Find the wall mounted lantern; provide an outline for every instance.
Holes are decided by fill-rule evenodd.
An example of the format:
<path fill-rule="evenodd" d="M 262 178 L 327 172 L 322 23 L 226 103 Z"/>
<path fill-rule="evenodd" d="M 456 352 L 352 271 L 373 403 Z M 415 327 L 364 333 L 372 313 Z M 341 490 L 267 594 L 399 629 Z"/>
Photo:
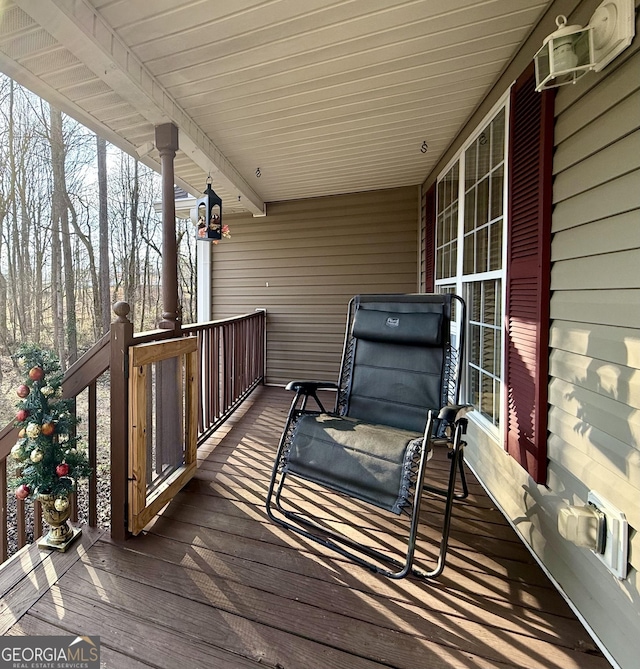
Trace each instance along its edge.
<path fill-rule="evenodd" d="M 635 13 L 634 0 L 605 0 L 596 10 L 587 26 L 569 25 L 565 16 L 561 15 L 556 18 L 557 30 L 545 38 L 542 48 L 534 55 L 536 79 L 536 88 L 537 92 L 575 82 L 589 71 L 600 71 L 630 45 L 635 33 L 634 17 Z"/>
<path fill-rule="evenodd" d="M 222 199 L 211 189 L 211 177 L 209 176 L 207 180 L 207 186 L 201 198 L 197 200 L 195 212 L 196 222 L 196 239 L 217 242 L 223 237 L 222 210 Z"/>

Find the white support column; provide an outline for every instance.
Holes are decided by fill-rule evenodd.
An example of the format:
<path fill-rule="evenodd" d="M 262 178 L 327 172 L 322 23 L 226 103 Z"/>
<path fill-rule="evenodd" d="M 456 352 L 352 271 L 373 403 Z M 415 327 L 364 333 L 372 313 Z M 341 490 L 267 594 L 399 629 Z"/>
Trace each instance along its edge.
<path fill-rule="evenodd" d="M 197 323 L 207 322 L 211 320 L 211 269 L 212 247 L 211 243 L 206 242 L 196 241 L 197 284 Z"/>

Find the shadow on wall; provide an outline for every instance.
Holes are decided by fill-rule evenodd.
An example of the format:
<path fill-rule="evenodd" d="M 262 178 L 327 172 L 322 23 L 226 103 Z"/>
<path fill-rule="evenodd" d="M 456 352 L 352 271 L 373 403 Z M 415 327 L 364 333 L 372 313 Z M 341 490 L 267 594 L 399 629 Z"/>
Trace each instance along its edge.
<path fill-rule="evenodd" d="M 562 449 L 552 448 L 552 453 L 558 457 L 559 463 L 589 487 L 594 488 L 594 472 L 620 477 L 625 482 L 640 487 L 640 452 L 637 446 L 640 440 L 640 371 L 630 366 L 640 358 L 640 333 L 619 328 L 598 328 L 593 332 L 583 325 L 564 334 L 564 341 L 552 342 L 550 399 L 552 410 L 550 424 L 551 436 L 550 441 L 560 439 L 570 446 Z M 571 460 L 582 454 L 583 462 L 576 467 Z M 602 332 L 613 333 L 614 339 L 602 340 Z M 599 468 L 584 470 L 584 476 L 580 475 L 586 465 L 594 465 Z M 604 482 L 605 488 L 612 487 L 607 477 Z"/>
<path fill-rule="evenodd" d="M 548 433 L 549 476 L 546 489 L 532 484 L 523 486 L 524 513 L 514 521 L 532 545 L 540 545 L 540 528 L 555 528 L 557 510 L 566 504 L 586 504 L 588 490 L 596 490 L 628 514 L 638 506 L 631 503 L 640 488 L 640 423 L 640 372 L 636 368 L 640 359 L 640 334 L 632 329 L 608 328 L 601 326 L 571 326 L 559 322 L 552 330 L 551 342 Z M 630 526 L 637 528 L 638 522 L 630 516 Z"/>

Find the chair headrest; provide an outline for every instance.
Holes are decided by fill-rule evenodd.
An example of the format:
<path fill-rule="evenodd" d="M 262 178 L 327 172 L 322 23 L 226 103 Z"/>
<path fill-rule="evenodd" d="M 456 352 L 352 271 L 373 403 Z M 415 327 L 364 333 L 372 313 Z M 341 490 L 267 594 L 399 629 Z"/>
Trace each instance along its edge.
<path fill-rule="evenodd" d="M 435 312 L 421 313 L 405 313 L 358 308 L 356 312 L 352 330 L 352 334 L 355 338 L 373 341 L 419 346 L 442 346 L 442 326 L 443 314 Z"/>

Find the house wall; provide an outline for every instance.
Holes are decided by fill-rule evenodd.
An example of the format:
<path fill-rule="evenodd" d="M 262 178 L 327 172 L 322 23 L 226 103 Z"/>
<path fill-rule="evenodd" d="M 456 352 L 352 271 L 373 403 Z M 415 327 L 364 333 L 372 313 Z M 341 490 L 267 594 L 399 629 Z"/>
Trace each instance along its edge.
<path fill-rule="evenodd" d="M 268 316 L 267 383 L 284 384 L 293 379 L 337 380 L 343 342 L 347 303 L 353 295 L 361 293 L 404 293 L 418 291 L 419 186 L 268 204 L 267 217 L 224 216 L 231 229 L 231 237 L 212 248 L 212 318 L 218 319 L 266 307 Z"/>
<path fill-rule="evenodd" d="M 476 427 L 470 429 L 468 460 L 489 490 L 620 667 L 637 667 L 640 653 L 640 534 L 640 355 L 640 75 L 640 42 L 637 24 L 634 44 L 600 74 L 589 74 L 575 85 L 559 89 L 556 99 L 553 214 L 548 449 L 548 485 L 538 485 L 494 442 Z M 625 513 L 630 526 L 629 576 L 620 582 L 590 552 L 561 538 L 557 530 L 557 512 L 566 504 L 585 505 L 588 492 L 594 489 Z M 589 14 L 570 17 L 570 23 L 587 23 Z"/>

